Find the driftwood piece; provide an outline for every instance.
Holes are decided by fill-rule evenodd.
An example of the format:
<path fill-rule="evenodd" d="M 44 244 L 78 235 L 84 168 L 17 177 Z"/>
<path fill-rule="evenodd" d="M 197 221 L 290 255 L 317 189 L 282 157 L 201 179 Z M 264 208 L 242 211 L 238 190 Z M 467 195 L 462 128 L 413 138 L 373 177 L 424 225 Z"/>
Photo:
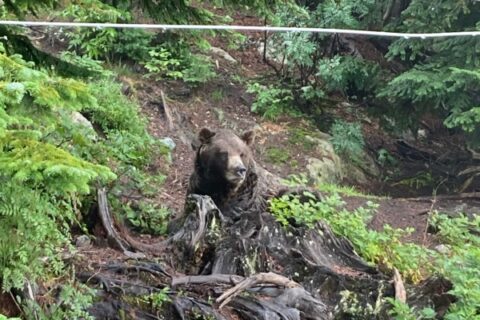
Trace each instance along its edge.
<path fill-rule="evenodd" d="M 405 303 L 407 299 L 406 292 L 403 282 L 402 278 L 398 270 L 395 267 L 394 271 L 394 274 L 393 279 L 395 290 L 395 299 L 403 303 Z"/>
<path fill-rule="evenodd" d="M 261 273 L 250 277 L 245 279 L 232 288 L 224 292 L 221 296 L 217 298 L 216 302 L 220 303 L 220 308 L 224 307 L 227 304 L 236 296 L 247 289 L 260 284 L 272 284 L 288 288 L 300 287 L 299 284 L 283 276 L 271 272 L 269 273 Z"/>
<path fill-rule="evenodd" d="M 244 280 L 245 278 L 237 275 L 217 274 L 211 275 L 186 276 L 172 278 L 171 286 L 174 287 L 181 285 L 185 285 L 196 284 L 194 285 L 203 284 L 211 285 L 224 284 L 231 284 L 235 285 Z"/>
<path fill-rule="evenodd" d="M 173 130 L 174 128 L 174 124 L 170 109 L 168 105 L 167 104 L 165 95 L 162 89 L 160 92 L 161 93 L 162 103 L 163 108 L 167 122 L 167 123 L 169 130 Z"/>
<path fill-rule="evenodd" d="M 124 252 L 129 251 L 130 247 L 126 241 L 125 242 L 116 230 L 115 230 L 114 226 L 114 222 L 111 215 L 109 210 L 107 197 L 105 188 L 100 188 L 97 190 L 98 204 L 98 212 L 101 219 L 102 224 L 107 234 L 107 238 L 110 244 L 116 248 Z"/>
<path fill-rule="evenodd" d="M 113 247 L 121 251 L 130 258 L 137 259 L 145 258 L 147 253 L 156 256 L 161 256 L 164 252 L 165 247 L 167 244 L 166 240 L 152 244 L 146 244 L 139 241 L 130 235 L 126 227 L 120 222 L 116 223 L 110 212 L 106 192 L 104 188 L 101 188 L 97 190 L 99 214 L 103 226 L 107 234 L 107 238 Z M 132 250 L 136 250 L 138 252 L 133 252 Z M 115 226 L 120 230 L 116 230 Z"/>

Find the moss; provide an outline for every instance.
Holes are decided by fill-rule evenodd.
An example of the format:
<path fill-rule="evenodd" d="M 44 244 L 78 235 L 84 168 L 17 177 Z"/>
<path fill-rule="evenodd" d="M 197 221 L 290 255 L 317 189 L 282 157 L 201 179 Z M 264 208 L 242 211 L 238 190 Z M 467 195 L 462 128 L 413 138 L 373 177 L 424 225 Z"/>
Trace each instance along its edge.
<path fill-rule="evenodd" d="M 292 128 L 289 133 L 289 135 L 288 142 L 293 145 L 298 146 L 302 146 L 305 151 L 312 151 L 315 147 L 315 142 L 307 138 L 308 135 L 312 134 L 306 130 L 302 128 Z"/>
<path fill-rule="evenodd" d="M 283 164 L 289 161 L 290 157 L 289 153 L 284 149 L 279 148 L 275 147 L 271 147 L 266 150 L 266 156 L 268 161 L 274 164 Z"/>

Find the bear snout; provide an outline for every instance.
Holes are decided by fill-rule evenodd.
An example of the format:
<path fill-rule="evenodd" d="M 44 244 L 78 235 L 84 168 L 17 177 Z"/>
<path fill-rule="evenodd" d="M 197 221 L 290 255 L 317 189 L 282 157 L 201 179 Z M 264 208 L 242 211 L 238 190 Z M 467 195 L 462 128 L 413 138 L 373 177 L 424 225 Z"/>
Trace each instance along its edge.
<path fill-rule="evenodd" d="M 236 184 L 240 184 L 245 180 L 247 171 L 246 165 L 242 161 L 241 157 L 236 155 L 237 156 L 229 156 L 228 161 L 228 169 L 226 173 L 226 177 L 229 182 Z"/>
<path fill-rule="evenodd" d="M 236 174 L 240 177 L 243 178 L 245 178 L 246 173 L 247 169 L 246 170 L 245 166 L 241 165 L 242 166 L 237 166 L 235 169 Z"/>

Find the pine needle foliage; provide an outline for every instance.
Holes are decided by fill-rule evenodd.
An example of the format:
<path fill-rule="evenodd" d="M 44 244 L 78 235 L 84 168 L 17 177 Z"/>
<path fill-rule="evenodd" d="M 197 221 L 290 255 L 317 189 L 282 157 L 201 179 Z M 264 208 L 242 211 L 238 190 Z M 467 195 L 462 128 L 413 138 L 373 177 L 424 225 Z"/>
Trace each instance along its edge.
<path fill-rule="evenodd" d="M 392 60 L 399 59 L 411 67 L 393 77 L 386 86 L 379 90 L 379 97 L 400 108 L 405 105 L 411 105 L 411 115 L 417 115 L 427 112 L 432 112 L 441 116 L 448 127 L 458 127 L 471 133 L 480 122 L 480 101 L 477 93 L 480 82 L 480 39 L 476 37 L 460 37 L 458 38 L 440 38 L 425 40 L 411 40 L 403 39 L 395 41 L 390 45 L 387 57 Z M 479 3 L 475 1 L 431 1 L 427 2 L 414 0 L 409 5 L 402 13 L 402 20 L 393 29 L 405 32 L 443 32 L 480 30 L 480 25 L 478 21 Z"/>
<path fill-rule="evenodd" d="M 69 230 L 68 225 L 76 220 L 78 200 L 80 195 L 88 193 L 92 182 L 111 180 L 116 176 L 106 167 L 86 161 L 74 156 L 49 136 L 59 126 L 59 113 L 70 113 L 87 105 L 96 103 L 94 96 L 89 93 L 87 84 L 70 79 L 63 79 L 38 69 L 31 63 L 25 61 L 18 55 L 8 56 L 0 47 L 0 138 L 0 179 L 2 186 L 0 193 L 0 263 L 2 287 L 6 291 L 13 287 L 22 287 L 25 278 L 33 280 L 42 275 L 46 276 L 45 267 L 49 265 L 49 270 L 54 273 L 61 271 L 58 250 L 68 243 Z"/>
<path fill-rule="evenodd" d="M 122 94 L 120 85 L 108 78 L 98 80 L 90 84 L 72 79 L 66 79 L 36 67 L 33 63 L 25 61 L 20 55 L 9 55 L 0 47 L 0 139 L 0 181 L 2 185 L 0 192 L 0 276 L 3 290 L 8 290 L 13 287 L 21 288 L 25 280 L 34 281 L 63 271 L 59 253 L 69 247 L 71 223 L 76 223 L 83 203 L 92 190 L 92 185 L 103 184 L 114 180 L 117 174 L 138 174 L 155 156 L 166 152 L 166 147 L 147 133 L 144 118 L 140 116 L 137 105 Z M 86 115 L 104 135 L 97 134 L 93 128 L 74 118 L 79 111 Z"/>

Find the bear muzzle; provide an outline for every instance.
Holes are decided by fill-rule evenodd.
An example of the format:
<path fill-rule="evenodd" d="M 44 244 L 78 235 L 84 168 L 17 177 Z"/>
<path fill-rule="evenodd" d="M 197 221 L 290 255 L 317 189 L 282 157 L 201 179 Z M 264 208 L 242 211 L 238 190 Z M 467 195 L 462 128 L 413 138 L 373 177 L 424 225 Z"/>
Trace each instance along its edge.
<path fill-rule="evenodd" d="M 247 169 L 242 165 L 243 166 L 239 166 L 235 168 L 235 171 L 236 175 L 243 179 L 245 178 Z"/>
<path fill-rule="evenodd" d="M 229 164 L 228 169 L 226 173 L 226 177 L 229 182 L 236 184 L 240 184 L 245 180 L 247 172 L 247 169 L 242 160 L 239 156 L 235 156 L 237 157 L 233 157 L 229 158 Z"/>

